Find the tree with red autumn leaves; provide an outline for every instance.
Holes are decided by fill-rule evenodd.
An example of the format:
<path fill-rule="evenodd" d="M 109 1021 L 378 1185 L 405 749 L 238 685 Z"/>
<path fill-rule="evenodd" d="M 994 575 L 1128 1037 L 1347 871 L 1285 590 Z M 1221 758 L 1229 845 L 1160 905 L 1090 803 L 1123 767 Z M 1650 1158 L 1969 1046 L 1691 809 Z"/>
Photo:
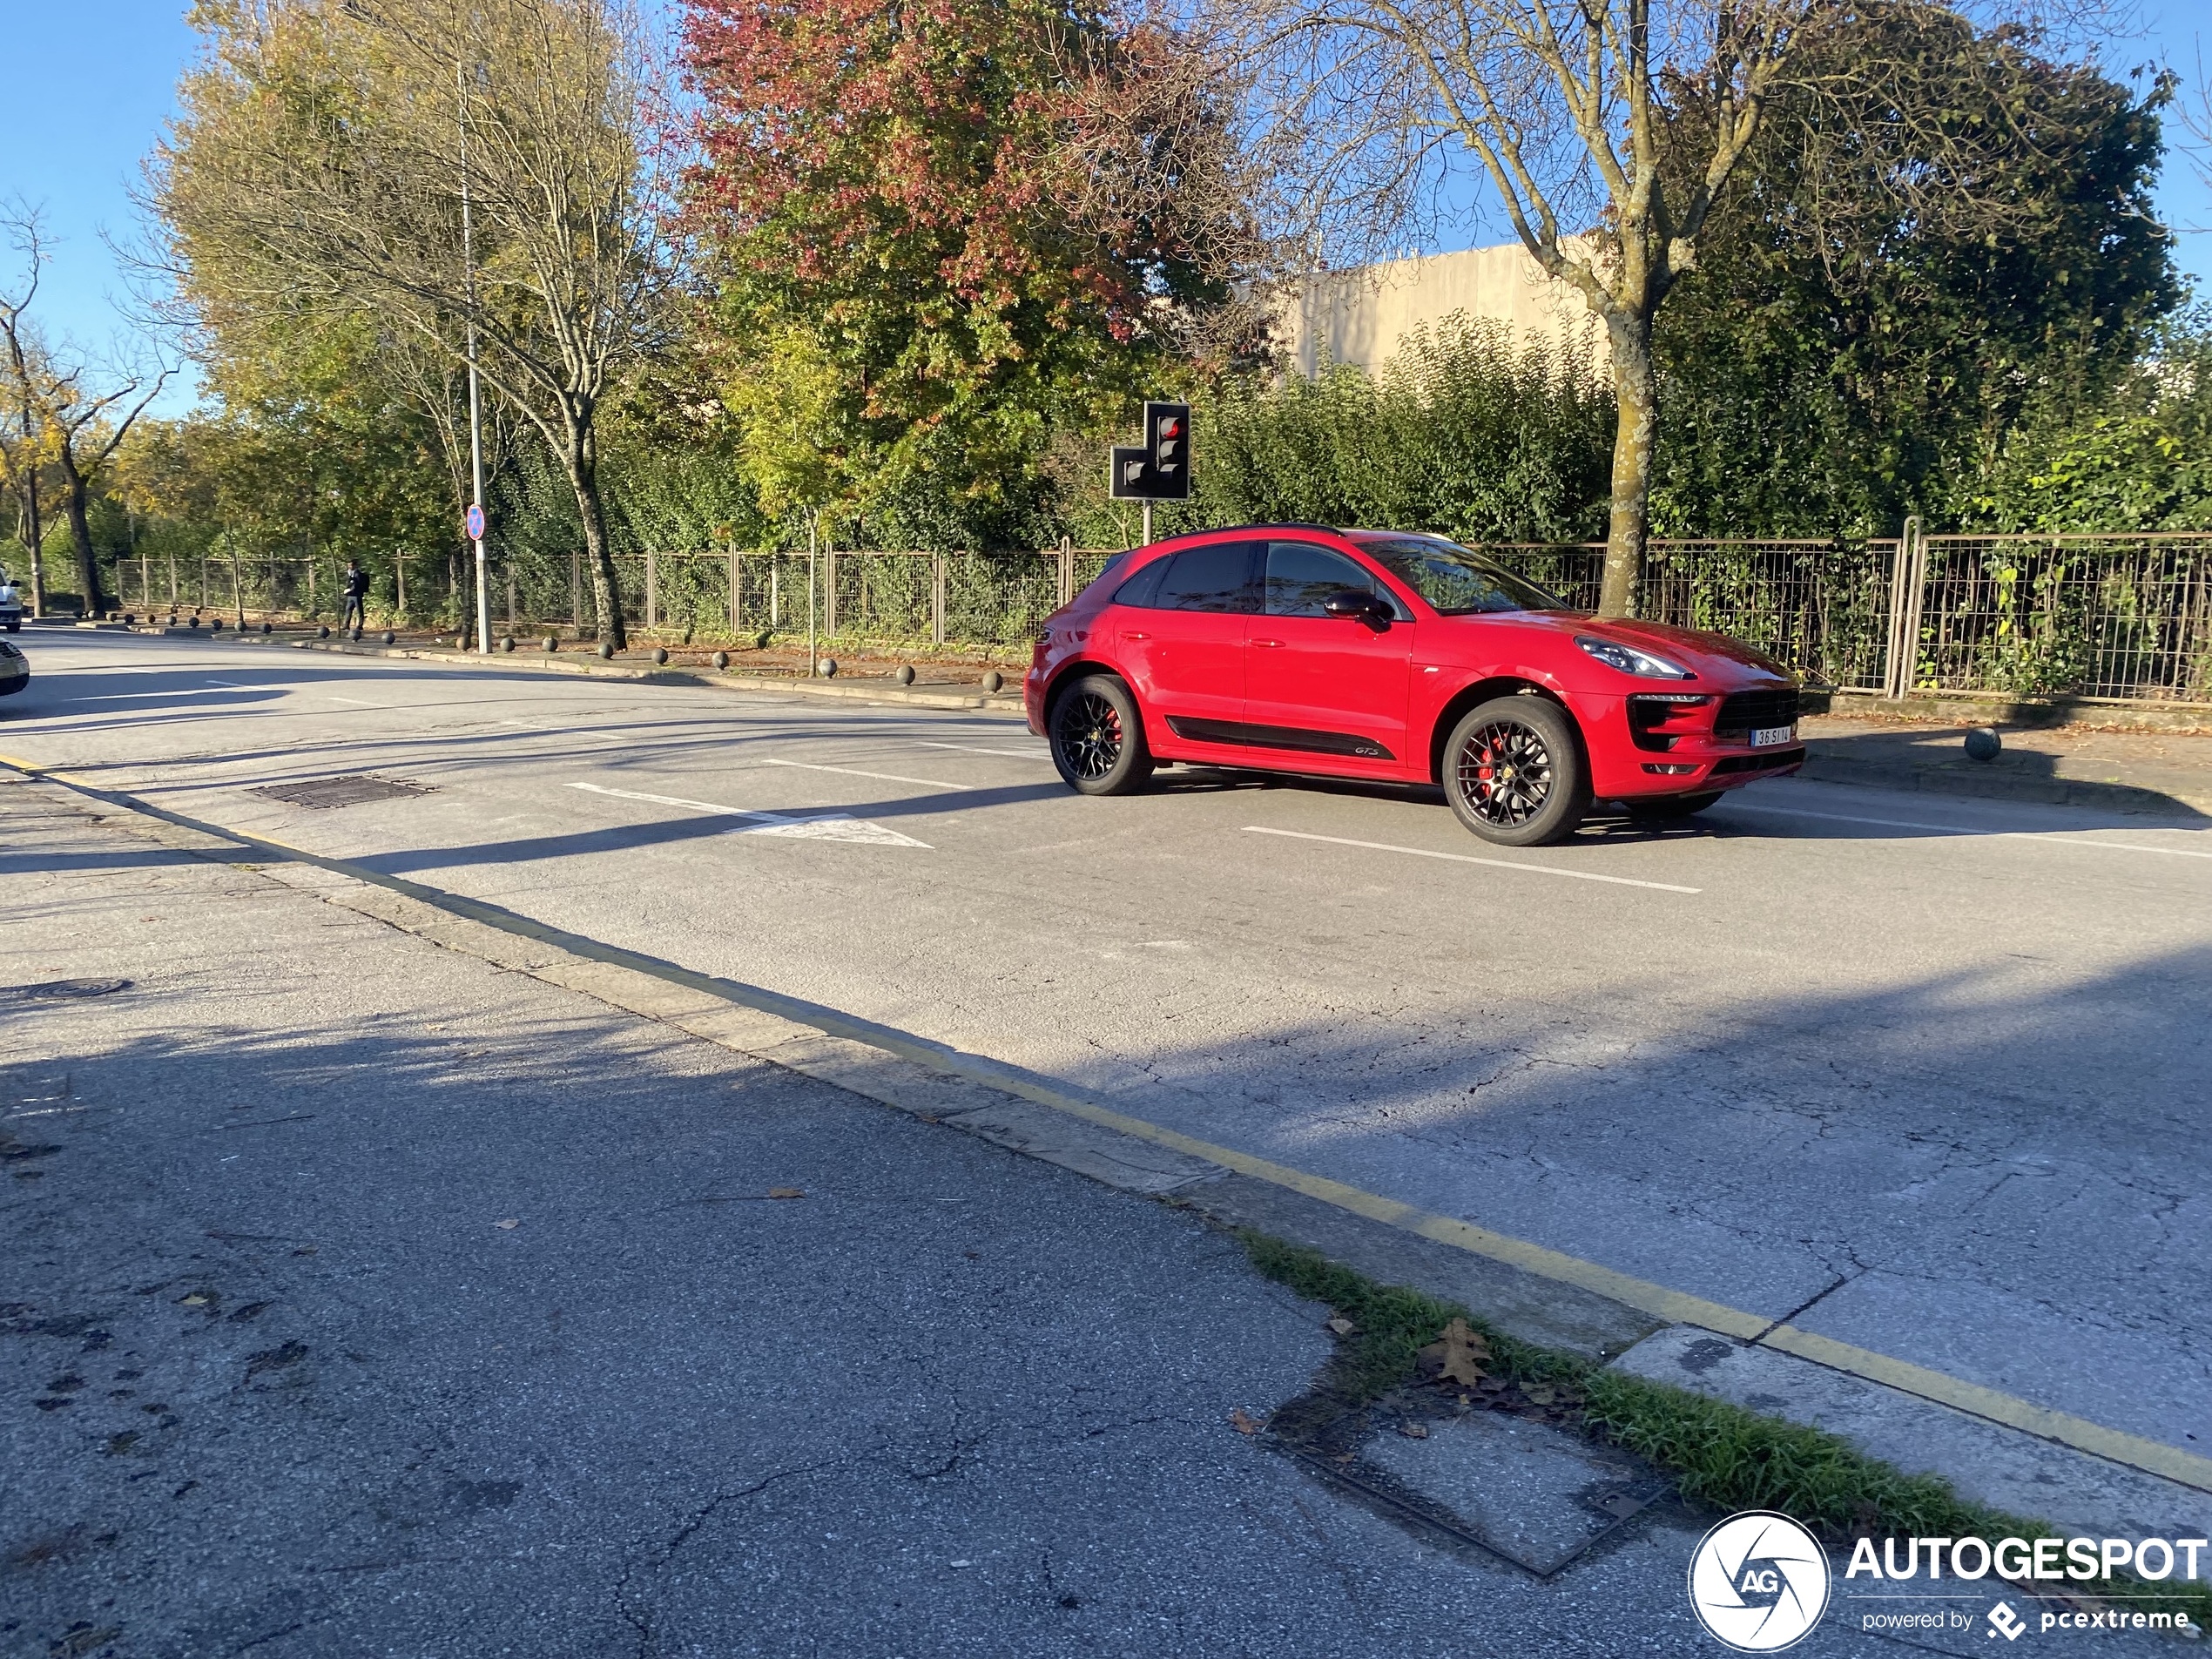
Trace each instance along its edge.
<path fill-rule="evenodd" d="M 748 466 L 772 511 L 803 507 L 900 521 L 907 536 L 984 540 L 1035 492 L 1037 460 L 1054 430 L 1096 429 L 1172 381 L 1193 320 L 1228 300 L 1226 279 L 1248 241 L 1215 80 L 1191 40 L 1157 24 L 1030 0 L 690 0 L 684 34 L 705 158 L 691 181 L 691 210 L 711 257 L 728 404 L 742 427 Z"/>

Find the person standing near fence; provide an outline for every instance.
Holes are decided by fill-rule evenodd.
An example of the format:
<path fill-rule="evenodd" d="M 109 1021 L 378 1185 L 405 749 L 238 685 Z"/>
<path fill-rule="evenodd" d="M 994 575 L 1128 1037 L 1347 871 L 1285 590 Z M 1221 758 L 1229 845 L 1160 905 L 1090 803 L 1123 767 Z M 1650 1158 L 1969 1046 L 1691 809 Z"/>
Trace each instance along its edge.
<path fill-rule="evenodd" d="M 369 587 L 369 576 L 349 557 L 341 583 L 344 602 L 340 627 L 341 632 L 350 627 L 366 627 L 365 601 Z"/>

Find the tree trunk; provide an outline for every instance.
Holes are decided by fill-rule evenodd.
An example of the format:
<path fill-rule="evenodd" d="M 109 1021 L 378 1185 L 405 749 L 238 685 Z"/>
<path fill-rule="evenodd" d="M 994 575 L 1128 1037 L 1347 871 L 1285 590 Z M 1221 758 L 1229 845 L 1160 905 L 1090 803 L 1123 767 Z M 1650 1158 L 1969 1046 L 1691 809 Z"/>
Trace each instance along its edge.
<path fill-rule="evenodd" d="M 625 650 L 628 643 L 596 473 L 596 439 L 587 414 L 579 418 L 572 416 L 562 455 L 576 498 L 584 533 L 591 574 L 598 635 L 601 642 L 610 642 L 617 651 Z"/>
<path fill-rule="evenodd" d="M 45 606 L 43 551 L 44 524 L 38 496 L 38 480 L 37 469 L 34 464 L 26 474 L 25 503 L 28 523 L 25 543 L 30 560 L 31 615 L 34 619 L 44 617 Z"/>
<path fill-rule="evenodd" d="M 1611 482 L 1611 510 L 1598 615 L 1629 618 L 1638 614 L 1642 576 L 1649 530 L 1649 497 L 1656 442 L 1657 391 L 1651 352 L 1651 321 L 1648 308 L 1641 313 L 1617 313 L 1607 319 L 1616 399 L 1616 431 Z"/>
<path fill-rule="evenodd" d="M 107 609 L 90 531 L 87 508 L 88 488 L 66 442 L 58 447 L 57 461 L 64 481 L 66 512 L 75 550 L 85 615 L 97 617 Z"/>

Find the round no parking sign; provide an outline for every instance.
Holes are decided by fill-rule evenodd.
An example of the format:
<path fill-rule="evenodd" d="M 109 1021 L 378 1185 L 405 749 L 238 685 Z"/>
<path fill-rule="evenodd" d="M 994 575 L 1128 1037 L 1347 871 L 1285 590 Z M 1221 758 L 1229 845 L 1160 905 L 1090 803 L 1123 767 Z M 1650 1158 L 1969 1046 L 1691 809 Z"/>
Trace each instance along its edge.
<path fill-rule="evenodd" d="M 485 517 L 481 504 L 471 503 L 467 509 L 465 518 L 465 528 L 468 537 L 472 540 L 482 540 L 484 535 Z"/>

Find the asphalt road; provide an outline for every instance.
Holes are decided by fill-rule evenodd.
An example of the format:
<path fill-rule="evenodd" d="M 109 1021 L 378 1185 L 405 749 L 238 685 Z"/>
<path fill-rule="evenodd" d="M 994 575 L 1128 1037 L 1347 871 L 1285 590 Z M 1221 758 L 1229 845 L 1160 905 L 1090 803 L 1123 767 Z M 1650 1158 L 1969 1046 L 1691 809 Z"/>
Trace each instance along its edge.
<path fill-rule="evenodd" d="M 1233 1422 L 1304 1393 L 1327 1352 L 1322 1310 L 1258 1278 L 1233 1239 L 1190 1217 L 394 929 L 258 873 L 94 825 L 62 790 L 0 782 L 0 986 L 61 976 L 132 981 L 82 1001 L 0 996 L 0 1647 L 3 1659 L 1432 1659 L 1534 1652 L 1578 1659 L 1719 1653 L 1691 1622 L 1684 1568 L 1710 1517 L 1648 1508 L 1549 1582 L 1359 1507 Z M 1821 1659 L 1896 1650 L 1862 1630 L 1849 1587 L 1798 1652 Z M 1558 1524 L 1521 1474 L 1489 1460 L 1480 1474 L 1488 1513 Z M 1967 1596 L 1946 1652 L 1975 1654 L 1994 1594 Z M 1444 1443 L 1391 1437 L 1382 1452 L 1401 1470 Z"/>
<path fill-rule="evenodd" d="M 2206 1116 L 2212 1099 L 2212 833 L 2160 823 L 1786 782 L 1761 785 L 1676 833 L 1598 826 L 1562 848 L 1491 850 L 1420 794 L 1178 769 L 1135 799 L 1082 800 L 1061 787 L 1035 739 L 1007 718 L 727 694 L 178 639 L 41 633 L 25 637 L 37 679 L 0 709 L 0 749 L 193 815 L 503 905 L 570 930 L 824 1004 L 1075 1084 L 1123 1110 L 2182 1447 L 2212 1447 Z M 358 771 L 418 782 L 433 793 L 328 811 L 285 805 L 253 790 Z"/>

